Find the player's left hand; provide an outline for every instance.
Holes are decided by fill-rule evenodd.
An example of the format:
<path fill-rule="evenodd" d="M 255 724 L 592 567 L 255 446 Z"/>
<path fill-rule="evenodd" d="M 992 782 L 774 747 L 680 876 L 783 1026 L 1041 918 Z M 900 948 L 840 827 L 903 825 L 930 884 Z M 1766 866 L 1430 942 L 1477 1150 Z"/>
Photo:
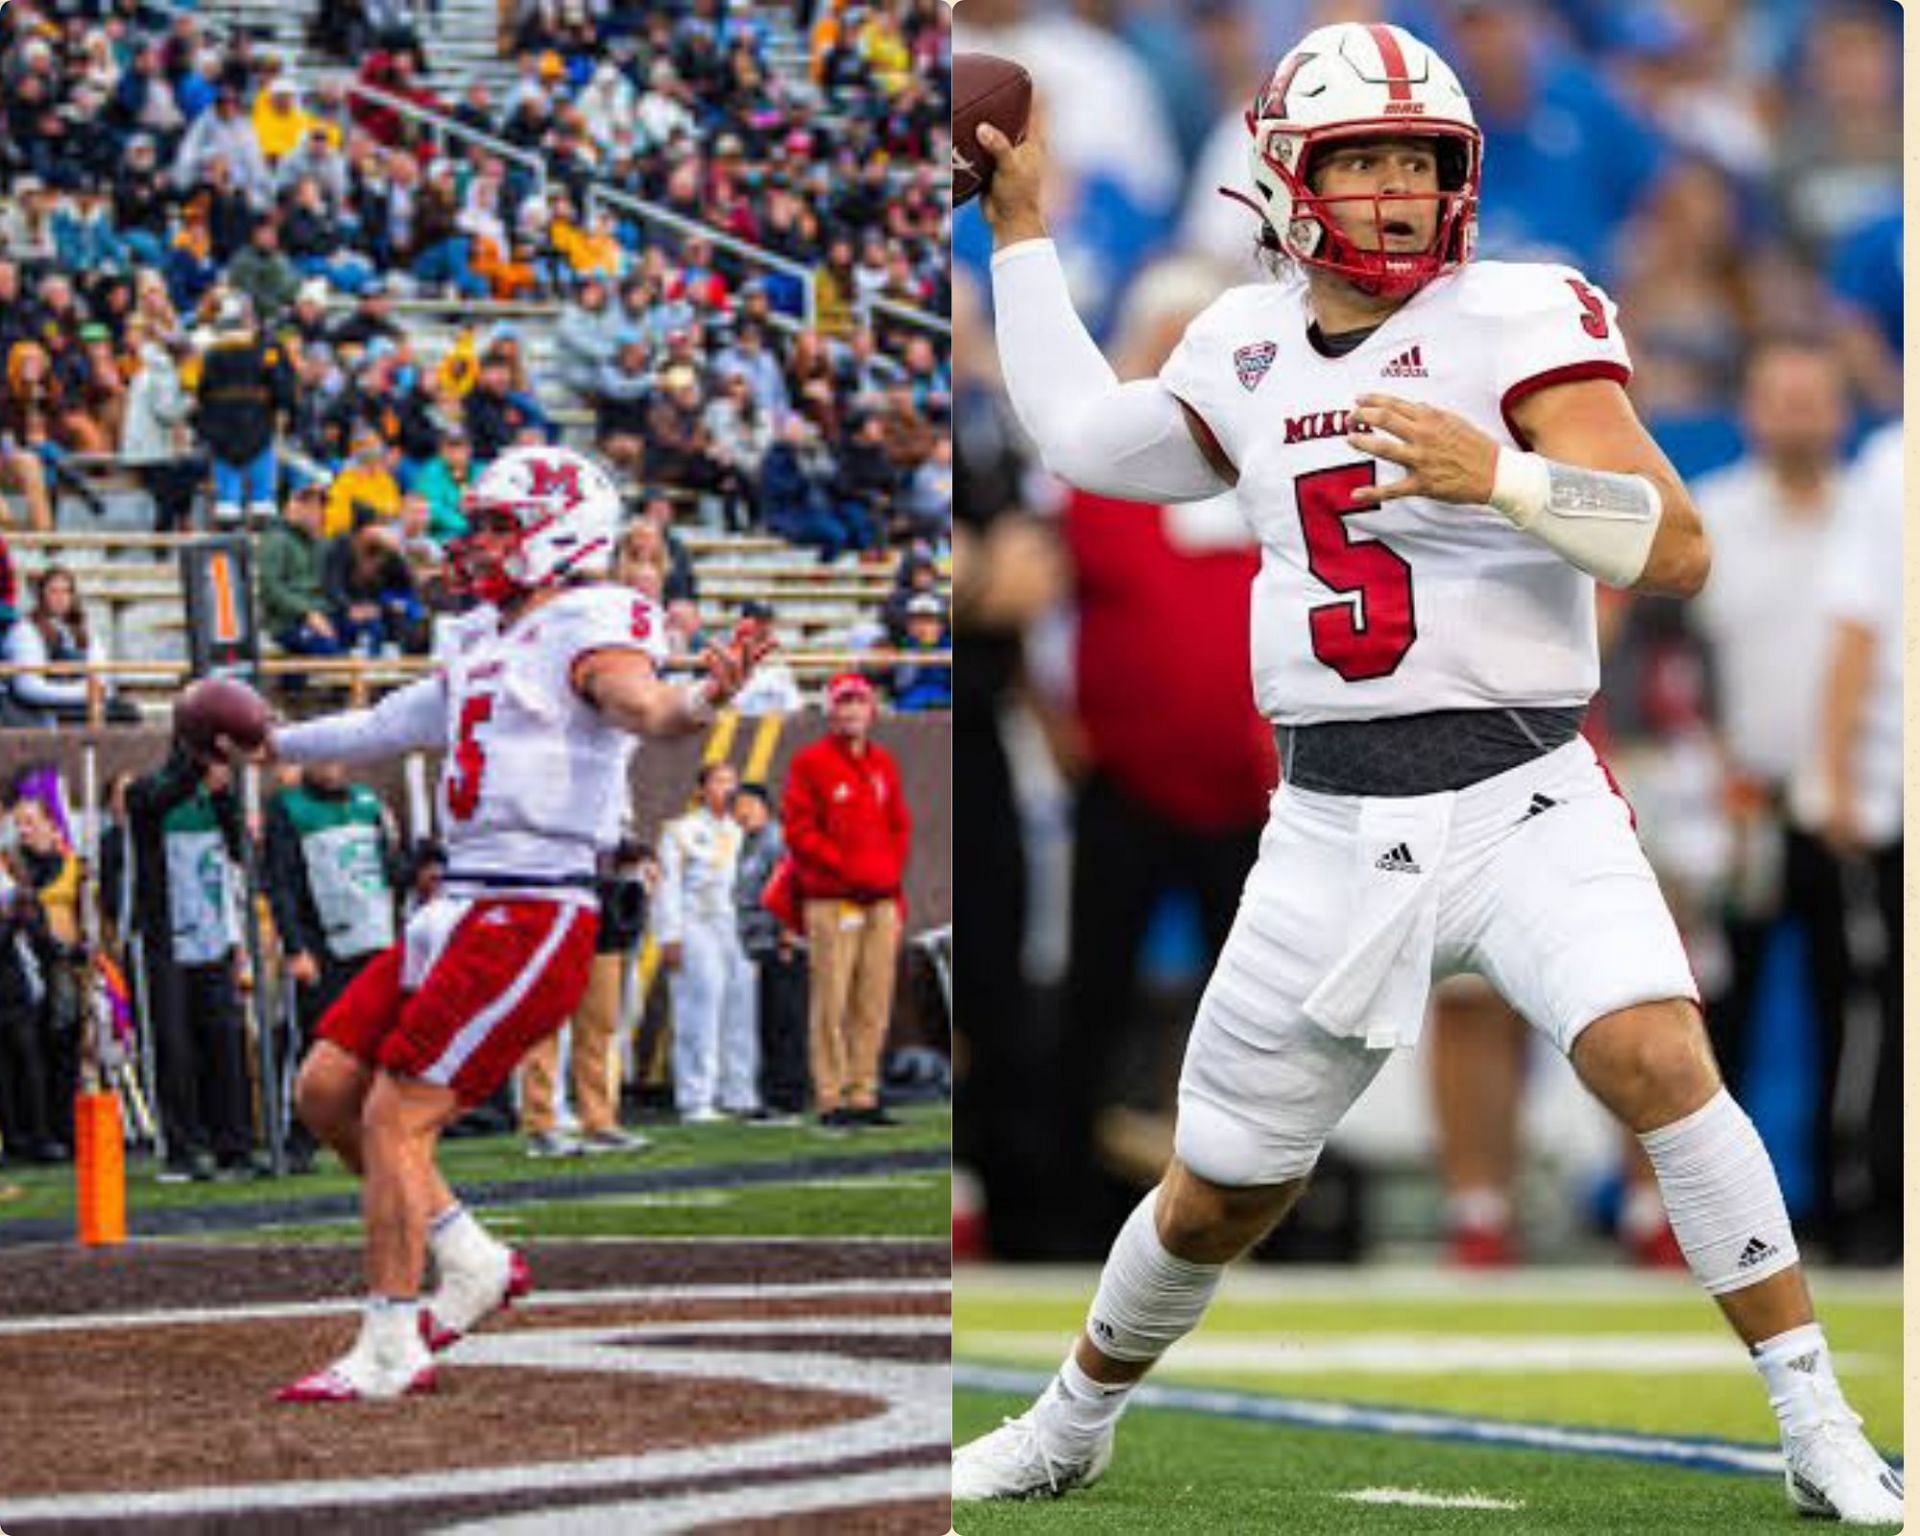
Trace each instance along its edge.
<path fill-rule="evenodd" d="M 757 665 L 778 645 L 770 628 L 759 620 L 743 619 L 736 624 L 728 641 L 721 645 L 709 645 L 701 657 L 708 680 L 708 691 L 716 705 L 724 703 L 736 694 Z"/>
<path fill-rule="evenodd" d="M 1358 489 L 1351 498 L 1354 506 L 1379 505 L 1387 500 L 1415 496 L 1457 504 L 1486 505 L 1492 495 L 1500 445 L 1465 418 L 1441 409 L 1387 395 L 1371 394 L 1359 396 L 1351 419 L 1362 427 L 1346 435 L 1347 444 L 1377 459 L 1402 466 L 1407 474 L 1392 482 Z"/>

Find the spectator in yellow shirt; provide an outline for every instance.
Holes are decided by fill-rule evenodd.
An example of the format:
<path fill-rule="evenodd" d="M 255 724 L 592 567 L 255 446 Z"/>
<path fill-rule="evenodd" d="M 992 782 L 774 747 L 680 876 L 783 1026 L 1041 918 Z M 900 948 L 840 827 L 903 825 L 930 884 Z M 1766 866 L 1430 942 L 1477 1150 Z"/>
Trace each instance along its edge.
<path fill-rule="evenodd" d="M 299 107 L 293 82 L 284 76 L 275 76 L 257 95 L 252 108 L 252 124 L 264 159 L 271 165 L 296 148 L 310 131 L 321 131 L 336 147 L 339 141 L 338 128 L 308 113 Z"/>
<path fill-rule="evenodd" d="M 328 540 L 355 528 L 355 509 L 362 506 L 374 512 L 382 522 L 397 518 L 403 497 L 392 467 L 397 450 L 389 449 L 378 433 L 363 424 L 355 429 L 351 442 L 351 456 L 331 484 L 322 535 Z"/>

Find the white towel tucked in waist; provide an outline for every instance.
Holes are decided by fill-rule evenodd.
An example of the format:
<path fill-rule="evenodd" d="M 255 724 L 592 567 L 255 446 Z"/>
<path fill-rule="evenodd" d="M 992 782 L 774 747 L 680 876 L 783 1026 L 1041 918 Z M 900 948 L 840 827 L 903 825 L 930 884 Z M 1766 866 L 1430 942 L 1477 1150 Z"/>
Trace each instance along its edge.
<path fill-rule="evenodd" d="M 402 974 L 402 988 L 409 991 L 418 990 L 439 959 L 457 926 L 474 904 L 474 899 L 441 893 L 425 904 L 408 921 L 405 929 Z"/>
<path fill-rule="evenodd" d="M 1367 1047 L 1379 1049 L 1417 1044 L 1430 985 L 1438 902 L 1438 876 L 1447 850 L 1456 794 L 1452 792 L 1426 796 L 1362 799 L 1351 868 L 1350 940 L 1344 953 L 1304 1002 L 1305 1016 L 1328 1033 L 1345 1037 L 1364 1036 Z"/>

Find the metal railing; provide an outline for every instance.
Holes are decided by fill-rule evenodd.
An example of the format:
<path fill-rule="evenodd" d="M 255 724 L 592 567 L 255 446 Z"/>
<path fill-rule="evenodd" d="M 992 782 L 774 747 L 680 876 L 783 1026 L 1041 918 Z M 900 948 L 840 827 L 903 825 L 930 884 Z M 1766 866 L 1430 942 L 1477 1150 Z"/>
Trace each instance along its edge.
<path fill-rule="evenodd" d="M 540 195 L 545 198 L 550 171 L 544 157 L 397 95 L 349 76 L 340 82 L 344 95 L 367 100 L 427 124 L 429 137 L 437 147 L 443 147 L 445 138 L 450 135 L 480 146 L 490 153 L 530 170 Z"/>
<path fill-rule="evenodd" d="M 803 296 L 802 326 L 812 330 L 817 316 L 812 268 L 738 238 L 700 221 L 691 219 L 618 188 L 593 180 L 589 184 L 586 196 L 587 212 L 591 215 L 601 203 L 609 205 L 645 223 L 657 225 L 682 235 L 704 239 L 716 247 L 766 270 L 784 274 L 800 282 Z"/>

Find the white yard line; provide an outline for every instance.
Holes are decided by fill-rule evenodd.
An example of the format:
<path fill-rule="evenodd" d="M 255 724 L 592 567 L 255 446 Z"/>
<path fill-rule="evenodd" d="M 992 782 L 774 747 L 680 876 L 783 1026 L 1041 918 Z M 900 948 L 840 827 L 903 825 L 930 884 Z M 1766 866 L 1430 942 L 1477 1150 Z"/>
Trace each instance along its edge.
<path fill-rule="evenodd" d="M 1720 1373 L 1746 1376 L 1754 1369 L 1745 1348 L 1730 1334 L 1582 1334 L 1476 1335 L 1453 1332 L 1396 1332 L 1286 1337 L 1283 1319 L 1274 1332 L 1258 1335 L 1216 1329 L 1179 1342 L 1166 1356 L 1162 1373 L 1261 1378 L 1320 1374 L 1424 1376 L 1579 1373 L 1640 1375 Z M 1058 1362 L 1071 1337 L 1053 1330 L 969 1330 L 956 1336 L 956 1350 L 966 1357 L 1051 1365 Z M 1885 1370 L 1888 1363 L 1863 1355 L 1840 1358 L 1837 1363 L 1844 1373 Z"/>
<path fill-rule="evenodd" d="M 808 1482 L 788 1481 L 739 1489 L 484 1519 L 441 1528 L 435 1536 L 631 1536 L 639 1530 L 655 1536 L 715 1528 L 724 1523 L 773 1518 L 826 1509 L 847 1510 L 896 1501 L 945 1498 L 950 1490 L 950 1470 L 943 1464 L 825 1478 Z"/>
<path fill-rule="evenodd" d="M 628 1305 L 659 1301 L 750 1301 L 860 1296 L 946 1295 L 950 1284 L 944 1277 L 891 1280 L 842 1279 L 787 1284 L 667 1285 L 569 1291 L 538 1291 L 515 1304 L 520 1309 L 567 1306 Z M 361 1309 L 358 1299 L 343 1298 L 324 1301 L 238 1305 L 188 1309 L 43 1317 L 0 1320 L 0 1339 L 17 1336 L 275 1320 L 353 1314 Z"/>
<path fill-rule="evenodd" d="M 1523 1502 L 1499 1499 L 1476 1494 L 1450 1495 L 1430 1493 L 1423 1490 L 1377 1487 L 1338 1494 L 1333 1497 L 1356 1503 L 1375 1505 L 1391 1505 L 1422 1508 L 1514 1511 L 1524 1507 Z"/>

